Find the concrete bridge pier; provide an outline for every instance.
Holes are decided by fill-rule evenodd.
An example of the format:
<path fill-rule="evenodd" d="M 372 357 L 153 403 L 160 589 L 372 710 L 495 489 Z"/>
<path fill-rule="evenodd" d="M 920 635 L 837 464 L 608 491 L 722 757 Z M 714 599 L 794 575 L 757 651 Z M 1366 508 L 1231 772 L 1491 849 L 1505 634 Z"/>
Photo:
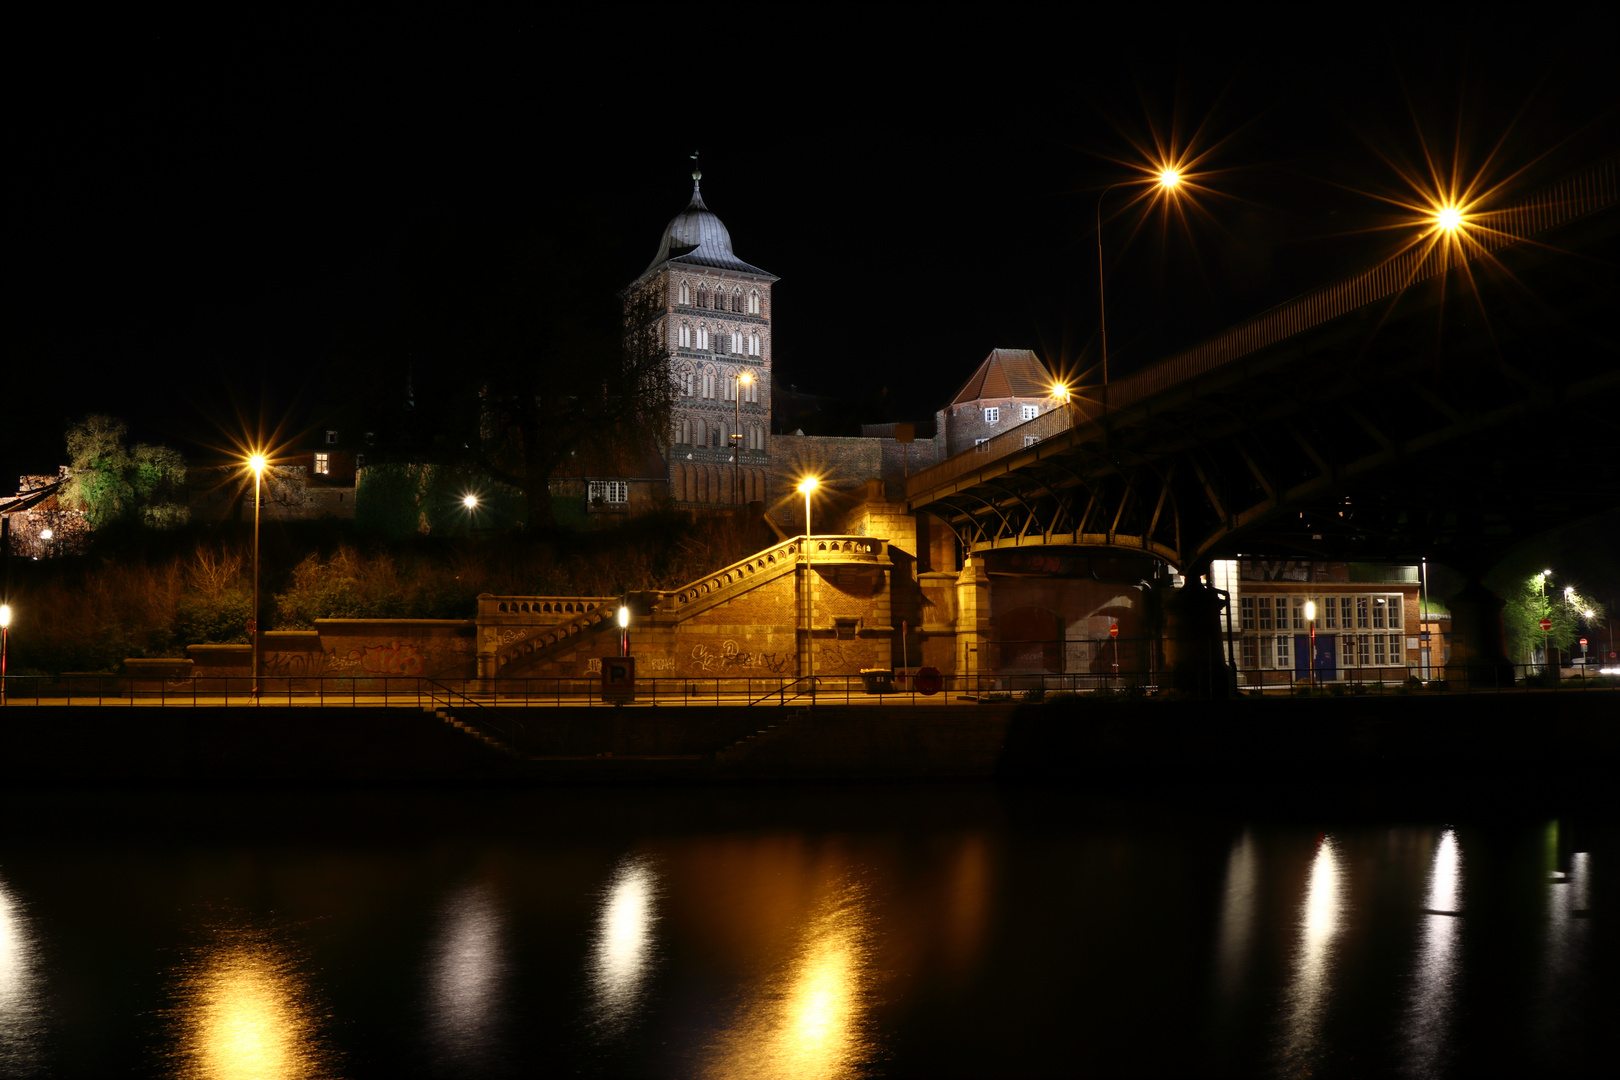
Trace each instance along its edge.
<path fill-rule="evenodd" d="M 1182 588 L 1169 591 L 1163 597 L 1164 629 L 1163 645 L 1169 685 L 1180 692 L 1214 700 L 1226 700 L 1235 693 L 1235 684 L 1227 662 L 1225 642 L 1221 629 L 1220 614 L 1227 603 L 1215 590 L 1199 581 L 1196 573 L 1189 573 Z"/>
<path fill-rule="evenodd" d="M 958 684 L 965 693 L 978 693 L 979 677 L 988 674 L 989 662 L 988 646 L 991 638 L 991 599 L 990 578 L 983 558 L 968 557 L 956 581 L 957 602 L 955 671 L 959 677 Z"/>
<path fill-rule="evenodd" d="M 1513 686 L 1516 671 L 1506 653 L 1502 615 L 1506 603 L 1474 576 L 1461 591 L 1446 601 L 1452 613 L 1450 655 L 1444 672 L 1448 679 L 1466 680 L 1472 686 Z"/>

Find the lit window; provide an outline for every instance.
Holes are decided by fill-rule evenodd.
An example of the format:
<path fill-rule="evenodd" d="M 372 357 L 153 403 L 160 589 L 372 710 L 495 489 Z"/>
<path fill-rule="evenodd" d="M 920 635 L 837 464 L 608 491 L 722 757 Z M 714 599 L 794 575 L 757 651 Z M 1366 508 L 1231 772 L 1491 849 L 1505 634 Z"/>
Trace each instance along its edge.
<path fill-rule="evenodd" d="M 1039 413 L 1039 407 L 1035 405 L 1026 405 L 1021 405 L 1021 420 L 1028 421 L 1036 418 Z"/>
<path fill-rule="evenodd" d="M 999 423 L 999 407 L 986 407 L 984 410 L 984 419 L 986 423 Z"/>
<path fill-rule="evenodd" d="M 593 481 L 589 483 L 589 498 L 592 503 L 622 504 L 627 502 L 628 486 L 626 481 Z"/>
<path fill-rule="evenodd" d="M 314 473 L 322 475 L 329 474 L 330 468 L 329 454 L 325 453 L 316 453 L 314 456 Z"/>

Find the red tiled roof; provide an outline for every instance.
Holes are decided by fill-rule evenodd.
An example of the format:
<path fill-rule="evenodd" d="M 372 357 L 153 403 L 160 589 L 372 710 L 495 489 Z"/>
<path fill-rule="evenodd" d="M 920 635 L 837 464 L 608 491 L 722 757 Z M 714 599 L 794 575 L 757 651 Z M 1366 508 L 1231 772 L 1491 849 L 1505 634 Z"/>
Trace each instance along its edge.
<path fill-rule="evenodd" d="M 1037 398 L 1051 396 L 1054 383 L 1052 376 L 1039 358 L 1031 350 L 1013 349 L 994 349 L 953 398 L 949 405 L 956 405 L 984 399 Z"/>

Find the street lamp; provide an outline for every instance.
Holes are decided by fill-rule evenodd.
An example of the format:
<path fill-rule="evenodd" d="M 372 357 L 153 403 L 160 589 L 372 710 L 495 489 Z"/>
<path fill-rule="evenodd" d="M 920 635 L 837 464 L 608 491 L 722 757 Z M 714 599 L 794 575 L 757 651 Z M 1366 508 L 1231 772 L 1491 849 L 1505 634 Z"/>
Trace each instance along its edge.
<path fill-rule="evenodd" d="M 814 477 L 806 477 L 796 489 L 805 495 L 806 517 L 806 532 L 803 546 L 804 558 L 804 575 L 807 673 L 813 702 L 815 693 L 813 637 L 813 601 L 812 582 L 810 570 L 810 543 L 811 525 L 810 504 L 811 494 L 818 486 L 818 480 Z"/>
<path fill-rule="evenodd" d="M 11 619 L 11 610 L 9 605 L 0 604 L 0 707 L 6 703 L 6 692 L 5 687 L 7 650 L 9 633 L 9 623 Z"/>
<path fill-rule="evenodd" d="M 257 623 L 260 611 L 260 568 L 259 549 L 261 486 L 262 473 L 267 463 L 263 453 L 254 453 L 247 462 L 254 474 L 255 482 L 254 543 L 253 557 L 254 579 L 253 610 L 249 630 L 252 642 L 252 694 L 257 702 L 260 693 L 261 637 Z"/>
<path fill-rule="evenodd" d="M 1096 209 L 1096 224 L 1099 271 L 1099 328 L 1102 359 L 1102 379 L 1104 390 L 1104 401 L 1106 405 L 1108 378 L 1108 363 L 1106 329 L 1106 304 L 1104 284 L 1105 275 L 1103 253 L 1101 210 L 1104 198 L 1113 188 L 1138 181 L 1123 181 L 1106 187 L 1099 196 Z M 1160 171 L 1155 182 L 1161 190 L 1170 191 L 1177 187 L 1182 179 L 1180 171 L 1168 166 Z"/>
<path fill-rule="evenodd" d="M 1308 666 L 1309 680 L 1313 686 L 1315 682 L 1316 657 L 1315 646 L 1315 631 L 1316 605 L 1314 600 L 1307 600 L 1305 606 L 1305 613 L 1308 624 L 1309 634 L 1309 649 Z"/>
<path fill-rule="evenodd" d="M 742 435 L 740 427 L 740 405 L 746 387 L 752 384 L 752 374 L 744 371 L 738 377 L 735 395 L 735 421 L 733 433 L 731 437 L 734 442 L 734 473 L 733 502 L 741 506 L 740 457 L 742 445 Z"/>
<path fill-rule="evenodd" d="M 629 623 L 630 612 L 627 605 L 621 605 L 617 613 L 617 620 L 621 633 L 621 658 L 626 657 L 628 643 L 627 630 Z"/>
<path fill-rule="evenodd" d="M 1547 601 L 1546 606 L 1546 620 L 1550 625 L 1551 606 L 1547 595 L 1550 588 L 1550 577 L 1553 572 L 1549 569 L 1545 569 L 1542 573 L 1544 592 L 1544 597 Z M 1544 631 L 1544 655 L 1543 674 L 1546 674 L 1551 663 L 1550 648 L 1550 628 Z"/>

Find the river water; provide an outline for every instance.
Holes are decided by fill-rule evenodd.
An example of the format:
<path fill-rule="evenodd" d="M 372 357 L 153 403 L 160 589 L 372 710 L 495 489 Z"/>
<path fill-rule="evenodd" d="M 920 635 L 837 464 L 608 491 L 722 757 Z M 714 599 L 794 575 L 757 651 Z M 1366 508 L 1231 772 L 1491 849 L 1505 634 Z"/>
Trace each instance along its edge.
<path fill-rule="evenodd" d="M 0 1074 L 10 1077 L 532 1077 L 553 1074 L 650 1077 L 1245 1076 L 1305 1077 L 1578 1075 L 1601 1072 L 1615 1044 L 1613 926 L 1618 832 L 1613 822 L 1562 820 L 1529 810 L 1454 821 L 1221 812 L 1204 805 L 1103 800 L 1059 791 L 936 786 L 496 791 L 11 791 L 0 798 Z"/>

